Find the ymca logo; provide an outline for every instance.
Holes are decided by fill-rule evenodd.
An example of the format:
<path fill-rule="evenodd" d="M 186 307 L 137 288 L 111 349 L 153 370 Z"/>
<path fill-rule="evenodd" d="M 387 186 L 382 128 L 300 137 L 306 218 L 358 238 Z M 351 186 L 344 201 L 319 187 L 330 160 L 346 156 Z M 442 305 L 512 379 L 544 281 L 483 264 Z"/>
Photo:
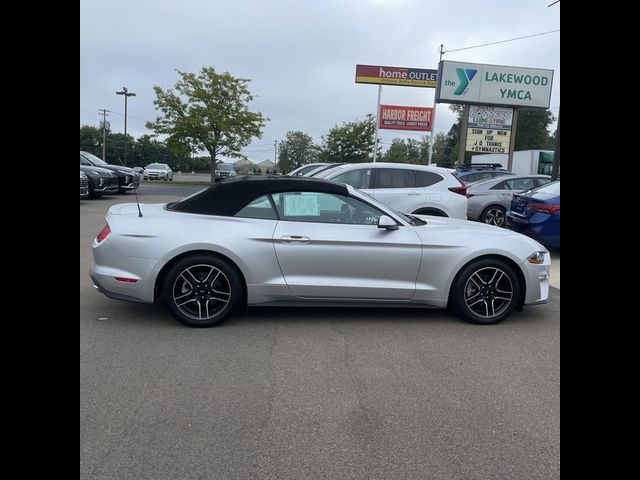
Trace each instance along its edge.
<path fill-rule="evenodd" d="M 477 69 L 468 69 L 456 68 L 456 72 L 460 82 L 455 91 L 454 90 L 454 95 L 461 95 L 465 94 L 468 88 L 469 82 L 474 78 L 477 73 Z M 455 86 L 456 84 L 454 81 L 446 80 L 444 85 Z"/>

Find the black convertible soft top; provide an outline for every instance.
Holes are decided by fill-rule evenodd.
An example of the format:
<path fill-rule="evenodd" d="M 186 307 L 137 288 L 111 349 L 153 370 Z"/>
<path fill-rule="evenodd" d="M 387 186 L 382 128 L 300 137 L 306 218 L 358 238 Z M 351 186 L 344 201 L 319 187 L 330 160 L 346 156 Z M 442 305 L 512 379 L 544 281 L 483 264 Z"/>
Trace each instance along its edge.
<path fill-rule="evenodd" d="M 344 184 L 328 180 L 309 177 L 295 177 L 269 175 L 265 176 L 242 176 L 226 179 L 192 196 L 178 202 L 168 205 L 167 209 L 181 212 L 223 216 L 233 216 L 250 202 L 260 196 L 271 193 L 298 191 L 302 192 L 309 191 L 348 195 L 348 190 Z"/>

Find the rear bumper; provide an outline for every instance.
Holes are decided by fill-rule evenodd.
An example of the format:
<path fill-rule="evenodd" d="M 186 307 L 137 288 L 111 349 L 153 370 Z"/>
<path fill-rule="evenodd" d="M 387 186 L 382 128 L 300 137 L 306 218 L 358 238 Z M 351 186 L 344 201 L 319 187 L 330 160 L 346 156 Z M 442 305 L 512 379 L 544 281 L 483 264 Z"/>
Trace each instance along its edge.
<path fill-rule="evenodd" d="M 538 213 L 527 219 L 520 218 L 508 212 L 506 216 L 506 224 L 507 228 L 532 238 L 545 246 L 550 247 L 560 248 L 559 220 L 559 216 L 555 214 L 551 216 Z"/>

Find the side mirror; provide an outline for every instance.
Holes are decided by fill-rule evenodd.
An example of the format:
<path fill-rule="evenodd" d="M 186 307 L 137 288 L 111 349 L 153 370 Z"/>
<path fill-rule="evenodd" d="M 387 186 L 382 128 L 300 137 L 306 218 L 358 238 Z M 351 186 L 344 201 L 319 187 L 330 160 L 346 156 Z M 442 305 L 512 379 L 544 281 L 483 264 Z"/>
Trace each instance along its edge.
<path fill-rule="evenodd" d="M 383 215 L 379 218 L 378 224 L 378 228 L 383 228 L 389 230 L 396 230 L 399 228 L 395 221 L 391 218 L 389 216 Z"/>

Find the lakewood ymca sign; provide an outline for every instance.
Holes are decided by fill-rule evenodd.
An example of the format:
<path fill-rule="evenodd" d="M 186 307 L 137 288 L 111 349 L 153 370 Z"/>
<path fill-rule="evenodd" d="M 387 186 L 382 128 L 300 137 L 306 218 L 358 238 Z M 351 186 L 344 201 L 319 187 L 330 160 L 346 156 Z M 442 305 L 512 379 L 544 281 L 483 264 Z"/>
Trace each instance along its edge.
<path fill-rule="evenodd" d="M 537 69 L 509 66 L 504 66 L 448 61 L 441 61 L 438 70 L 438 83 L 436 87 L 436 103 L 480 104 L 502 106 L 510 106 L 536 108 L 549 108 L 554 70 Z"/>

